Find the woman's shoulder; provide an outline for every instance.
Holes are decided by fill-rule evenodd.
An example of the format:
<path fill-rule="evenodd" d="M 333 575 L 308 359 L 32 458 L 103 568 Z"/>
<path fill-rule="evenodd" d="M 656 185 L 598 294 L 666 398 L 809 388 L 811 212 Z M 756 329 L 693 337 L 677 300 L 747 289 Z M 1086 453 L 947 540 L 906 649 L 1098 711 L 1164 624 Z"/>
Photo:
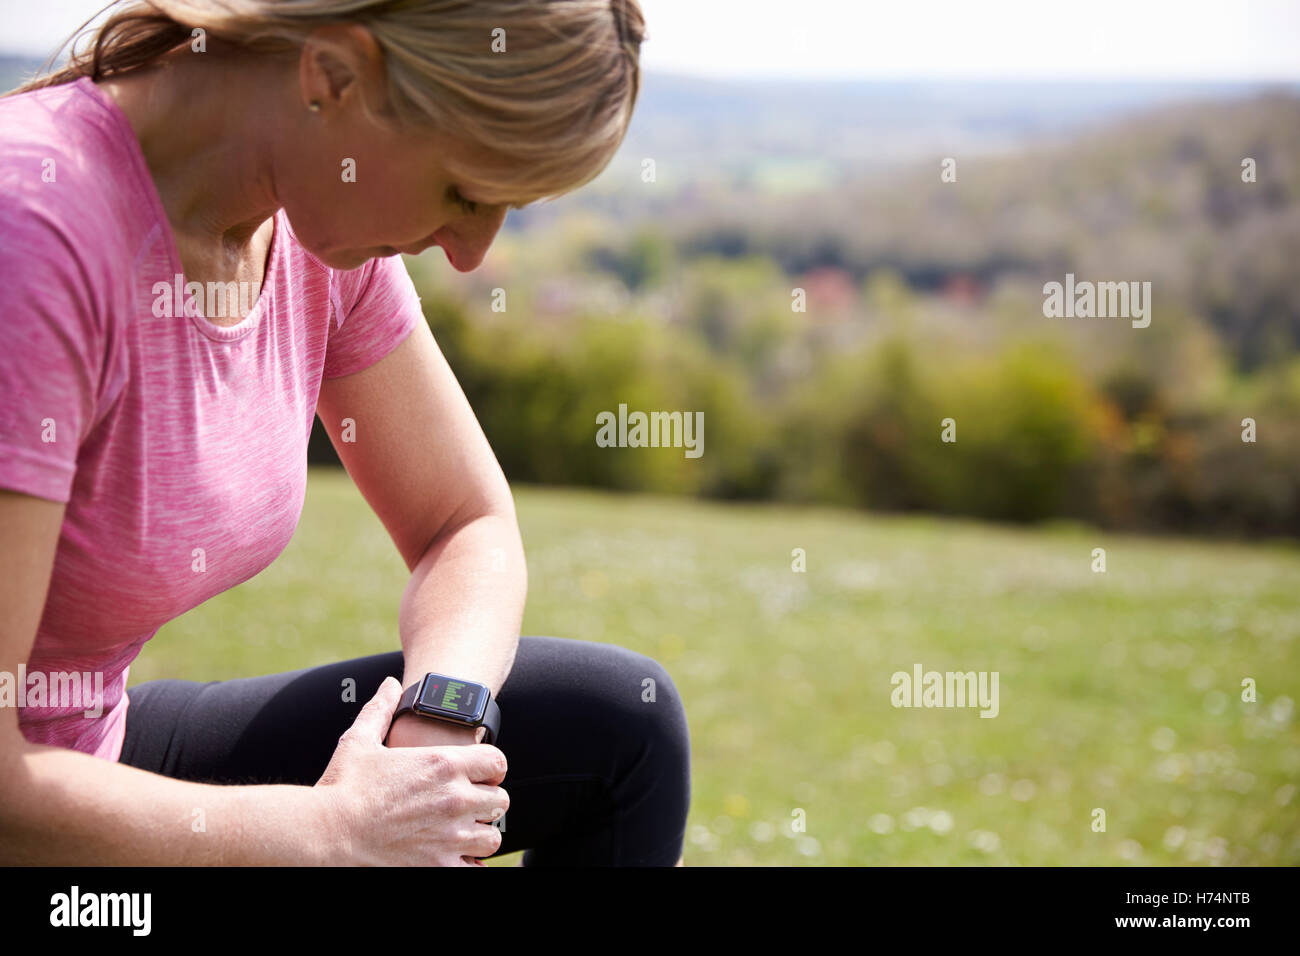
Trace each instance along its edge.
<path fill-rule="evenodd" d="M 0 274 L 7 289 L 29 288 L 31 300 L 49 304 L 59 300 L 78 311 L 77 320 L 102 334 L 129 292 L 129 282 L 142 249 L 156 239 L 158 199 L 141 180 L 142 157 L 128 123 L 88 78 L 0 99 Z"/>
<path fill-rule="evenodd" d="M 15 252 L 14 245 L 47 240 L 59 242 L 84 259 L 103 257 L 117 266 L 124 256 L 130 256 L 152 226 L 156 211 L 141 174 L 138 146 L 124 116 L 114 110 L 110 101 L 88 78 L 0 99 L 0 219 L 9 238 L 7 252 Z"/>

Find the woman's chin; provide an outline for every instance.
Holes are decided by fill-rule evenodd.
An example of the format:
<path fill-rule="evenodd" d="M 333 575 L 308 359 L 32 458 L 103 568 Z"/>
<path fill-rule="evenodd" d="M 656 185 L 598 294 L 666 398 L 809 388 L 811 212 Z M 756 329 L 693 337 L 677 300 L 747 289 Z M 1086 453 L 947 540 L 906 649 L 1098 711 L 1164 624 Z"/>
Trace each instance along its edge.
<path fill-rule="evenodd" d="M 312 253 L 318 260 L 332 269 L 343 271 L 349 271 L 359 268 L 372 259 L 387 255 L 381 248 L 374 249 L 348 250 L 334 250 L 327 253 Z"/>

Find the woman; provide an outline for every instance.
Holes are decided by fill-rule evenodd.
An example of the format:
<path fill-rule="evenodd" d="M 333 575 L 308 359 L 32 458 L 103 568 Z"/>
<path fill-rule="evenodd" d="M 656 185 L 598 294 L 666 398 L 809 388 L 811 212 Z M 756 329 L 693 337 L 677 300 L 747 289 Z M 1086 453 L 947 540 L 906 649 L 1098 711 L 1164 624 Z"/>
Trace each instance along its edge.
<path fill-rule="evenodd" d="M 129 864 L 349 863 L 475 865 L 492 853 L 526 849 L 525 863 L 669 865 L 679 862 L 689 796 L 689 746 L 683 709 L 669 677 L 654 661 L 616 646 L 518 635 L 527 583 L 510 489 L 430 331 L 398 254 L 439 246 L 459 272 L 478 267 L 509 208 L 575 189 L 602 170 L 622 139 L 637 95 L 643 21 L 635 0 L 224 0 L 157 0 L 120 9 L 68 67 L 0 99 L 0 286 L 7 292 L 0 341 L 0 670 L 52 689 L 0 709 L 0 854 L 6 862 Z M 130 662 L 161 624 L 264 569 L 289 541 L 304 499 L 306 439 L 315 414 L 412 572 L 399 609 L 400 651 L 292 673 L 204 684 L 166 679 L 124 691 Z M 500 733 L 489 743 L 474 714 L 409 706 L 427 673 L 500 700 Z M 52 692 L 73 671 L 103 684 L 91 705 Z"/>

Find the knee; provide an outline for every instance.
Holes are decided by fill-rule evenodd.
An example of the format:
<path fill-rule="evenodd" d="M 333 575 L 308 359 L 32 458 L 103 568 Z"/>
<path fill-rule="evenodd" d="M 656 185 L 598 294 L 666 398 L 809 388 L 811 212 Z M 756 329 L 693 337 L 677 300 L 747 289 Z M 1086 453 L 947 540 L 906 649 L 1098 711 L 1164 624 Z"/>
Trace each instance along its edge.
<path fill-rule="evenodd" d="M 612 725 L 620 732 L 615 745 L 622 771 L 614 790 L 615 798 L 630 808 L 641 804 L 654 808 L 656 843 L 673 844 L 669 866 L 679 855 L 690 803 L 691 783 L 691 748 L 685 708 L 679 691 L 666 669 L 657 661 L 645 655 L 623 650 L 622 673 L 636 693 L 631 708 L 620 708 L 625 715 L 632 708 L 634 715 L 624 717 L 621 724 Z"/>
<path fill-rule="evenodd" d="M 635 652 L 627 652 L 630 659 L 629 670 L 636 675 L 638 682 L 639 696 L 642 703 L 665 705 L 662 709 L 668 712 L 684 711 L 681 697 L 675 684 L 666 669 L 654 658 Z"/>
<path fill-rule="evenodd" d="M 600 741 L 600 749 L 621 754 L 634 766 L 648 761 L 667 770 L 689 763 L 689 736 L 685 710 L 679 690 L 665 668 L 656 659 L 617 645 L 533 635 L 521 642 L 521 654 L 530 675 L 529 687 L 558 722 L 582 727 L 585 739 Z"/>
<path fill-rule="evenodd" d="M 618 678 L 608 686 L 623 688 L 617 708 L 627 721 L 634 736 L 649 745 L 658 758 L 666 762 L 689 762 L 689 733 L 684 703 L 676 685 L 663 665 L 649 656 L 618 647 Z"/>

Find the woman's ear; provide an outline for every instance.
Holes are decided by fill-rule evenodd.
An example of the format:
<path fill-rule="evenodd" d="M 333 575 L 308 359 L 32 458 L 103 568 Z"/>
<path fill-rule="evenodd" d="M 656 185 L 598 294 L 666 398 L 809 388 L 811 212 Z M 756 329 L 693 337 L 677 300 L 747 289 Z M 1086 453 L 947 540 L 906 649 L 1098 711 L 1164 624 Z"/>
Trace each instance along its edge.
<path fill-rule="evenodd" d="M 330 24 L 315 29 L 305 40 L 299 57 L 299 76 L 305 105 L 316 101 L 325 110 L 347 106 L 349 100 L 365 100 L 372 110 L 386 103 L 384 60 L 382 51 L 370 31 L 358 24 Z"/>

